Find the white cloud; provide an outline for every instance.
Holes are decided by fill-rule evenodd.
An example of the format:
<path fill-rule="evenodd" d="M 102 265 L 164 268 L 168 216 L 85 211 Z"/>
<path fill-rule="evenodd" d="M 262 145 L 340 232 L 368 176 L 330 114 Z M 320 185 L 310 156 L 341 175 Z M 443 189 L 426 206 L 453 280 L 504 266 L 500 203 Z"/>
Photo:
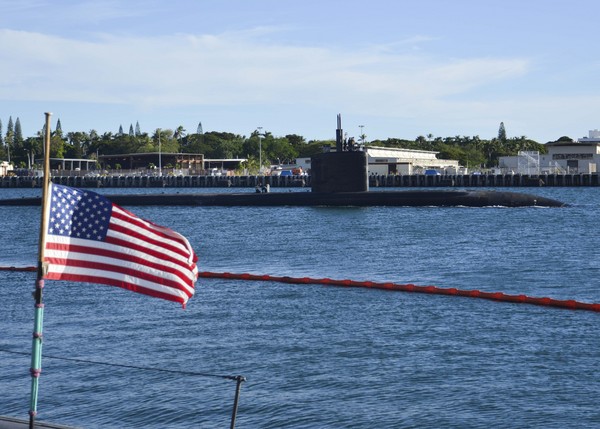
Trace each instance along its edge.
<path fill-rule="evenodd" d="M 528 62 L 521 59 L 470 59 L 445 62 L 424 56 L 391 54 L 375 48 L 352 52 L 307 46 L 289 46 L 258 41 L 252 32 L 211 35 L 172 35 L 164 37 L 120 37 L 113 35 L 101 35 L 91 41 L 81 41 L 37 33 L 1 30 L 0 43 L 4 48 L 0 54 L 2 64 L 10 64 L 0 78 L 0 98 L 6 100 L 52 100 L 76 102 L 122 103 L 141 108 L 156 105 L 208 105 L 274 103 L 299 103 L 337 106 L 346 105 L 358 109 L 361 105 L 372 111 L 376 106 L 391 113 L 406 111 L 406 105 L 418 106 L 497 81 L 520 76 L 527 72 Z M 266 29 L 256 29 L 263 34 Z"/>

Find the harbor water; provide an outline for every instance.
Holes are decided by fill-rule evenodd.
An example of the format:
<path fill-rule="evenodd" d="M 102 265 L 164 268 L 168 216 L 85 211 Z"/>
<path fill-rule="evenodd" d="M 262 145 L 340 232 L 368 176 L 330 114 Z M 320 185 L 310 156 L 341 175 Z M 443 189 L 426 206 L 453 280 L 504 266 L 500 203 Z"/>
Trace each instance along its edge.
<path fill-rule="evenodd" d="M 600 313 L 465 298 L 355 288 L 199 278 L 196 293 L 184 311 L 177 304 L 102 285 L 47 281 L 44 290 L 44 337 L 37 419 L 87 428 L 229 428 L 236 382 L 210 375 L 244 375 L 248 380 L 242 384 L 236 428 L 600 428 L 598 361 L 600 354 Z M 600 233 L 600 195 L 595 187 L 530 189 L 518 190 L 570 203 L 566 208 L 366 207 L 129 207 L 135 214 L 184 234 L 198 253 L 200 271 L 266 274 L 278 276 L 329 278 L 430 285 L 600 303 Z M 32 272 L 0 271 L 0 414 L 28 418 L 34 277 Z M 36 261 L 40 209 L 36 207 L 0 207 L 0 266 L 32 266 Z M 40 195 L 40 189 L 0 189 L 0 199 Z M 105 193 L 176 192 L 152 189 L 109 189 Z M 230 192 L 225 189 L 185 189 L 189 192 Z"/>

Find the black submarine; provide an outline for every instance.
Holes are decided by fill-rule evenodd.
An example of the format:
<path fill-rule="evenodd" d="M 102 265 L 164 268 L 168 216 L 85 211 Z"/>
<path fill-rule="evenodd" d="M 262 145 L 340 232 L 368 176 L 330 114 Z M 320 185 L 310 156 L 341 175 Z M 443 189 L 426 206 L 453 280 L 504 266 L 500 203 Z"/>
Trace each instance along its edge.
<path fill-rule="evenodd" d="M 189 193 L 159 194 L 105 195 L 116 204 L 126 206 L 271 206 L 404 206 L 408 207 L 425 206 L 447 206 L 484 207 L 494 206 L 515 207 L 537 206 L 542 207 L 565 207 L 565 203 L 551 199 L 523 193 L 481 190 L 475 191 L 464 190 L 376 191 L 369 191 L 367 153 L 351 141 L 344 141 L 341 125 L 341 116 L 337 115 L 336 150 L 315 155 L 311 159 L 311 192 L 261 192 L 259 187 L 256 192 L 239 193 L 199 194 Z M 41 198 L 0 199 L 0 205 L 41 205 Z"/>

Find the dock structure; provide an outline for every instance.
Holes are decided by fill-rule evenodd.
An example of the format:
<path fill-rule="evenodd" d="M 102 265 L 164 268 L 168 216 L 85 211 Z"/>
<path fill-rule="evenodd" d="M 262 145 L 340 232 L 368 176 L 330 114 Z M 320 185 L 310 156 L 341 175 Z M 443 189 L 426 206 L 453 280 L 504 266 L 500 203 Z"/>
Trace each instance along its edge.
<path fill-rule="evenodd" d="M 273 188 L 312 187 L 313 183 L 310 175 L 282 176 L 205 176 L 201 175 L 175 176 L 158 176 L 136 175 L 87 177 L 86 176 L 53 176 L 53 183 L 82 188 L 243 188 L 253 188 L 268 185 Z M 599 173 L 555 174 L 531 175 L 520 174 L 442 175 L 425 175 L 421 174 L 401 175 L 383 175 L 371 174 L 368 178 L 368 188 L 382 188 L 389 187 L 402 188 L 455 187 L 459 188 L 472 187 L 591 187 L 600 186 Z M 1 176 L 0 181 L 0 188 L 32 188 L 41 187 L 42 178 L 27 176 Z"/>
<path fill-rule="evenodd" d="M 376 187 L 579 187 L 600 186 L 599 173 L 581 173 L 579 174 L 544 174 L 540 175 L 514 174 L 507 174 L 451 175 L 424 175 L 420 174 L 406 175 L 369 175 L 369 187 Z"/>

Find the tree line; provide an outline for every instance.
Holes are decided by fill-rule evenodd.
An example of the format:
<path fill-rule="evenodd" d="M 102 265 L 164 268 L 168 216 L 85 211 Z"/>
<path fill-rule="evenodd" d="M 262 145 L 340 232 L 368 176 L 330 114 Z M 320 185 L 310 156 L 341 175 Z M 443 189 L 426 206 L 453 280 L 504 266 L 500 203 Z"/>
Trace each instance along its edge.
<path fill-rule="evenodd" d="M 322 152 L 324 146 L 329 145 L 335 147 L 335 140 L 306 140 L 303 136 L 292 134 L 278 137 L 269 132 L 253 131 L 249 136 L 217 131 L 203 132 L 201 122 L 193 133 L 187 133 L 183 127 L 157 129 L 150 133 L 141 131 L 139 123 L 131 124 L 127 133 L 121 125 L 116 133 L 108 132 L 101 134 L 94 130 L 63 133 L 61 123 L 58 118 L 55 129 L 51 132 L 51 158 L 98 159 L 99 155 L 154 152 L 173 153 L 202 153 L 206 159 L 221 159 L 246 158 L 249 164 L 258 165 L 258 159 L 262 160 L 264 165 L 293 163 L 296 158 L 308 157 Z M 438 158 L 458 160 L 461 165 L 472 167 L 490 168 L 498 165 L 498 157 L 516 155 L 520 151 L 538 151 L 546 154 L 546 146 L 524 136 L 508 138 L 502 122 L 497 137 L 486 139 L 474 136 L 435 137 L 431 134 L 418 136 L 413 140 L 394 138 L 368 141 L 363 133 L 359 142 L 371 146 L 436 151 Z M 44 128 L 34 136 L 24 138 L 19 118 L 13 122 L 12 115 L 8 121 L 5 134 L 0 119 L 0 160 L 7 160 L 17 168 L 35 168 L 42 157 Z M 558 140 L 570 140 L 567 136 Z"/>

